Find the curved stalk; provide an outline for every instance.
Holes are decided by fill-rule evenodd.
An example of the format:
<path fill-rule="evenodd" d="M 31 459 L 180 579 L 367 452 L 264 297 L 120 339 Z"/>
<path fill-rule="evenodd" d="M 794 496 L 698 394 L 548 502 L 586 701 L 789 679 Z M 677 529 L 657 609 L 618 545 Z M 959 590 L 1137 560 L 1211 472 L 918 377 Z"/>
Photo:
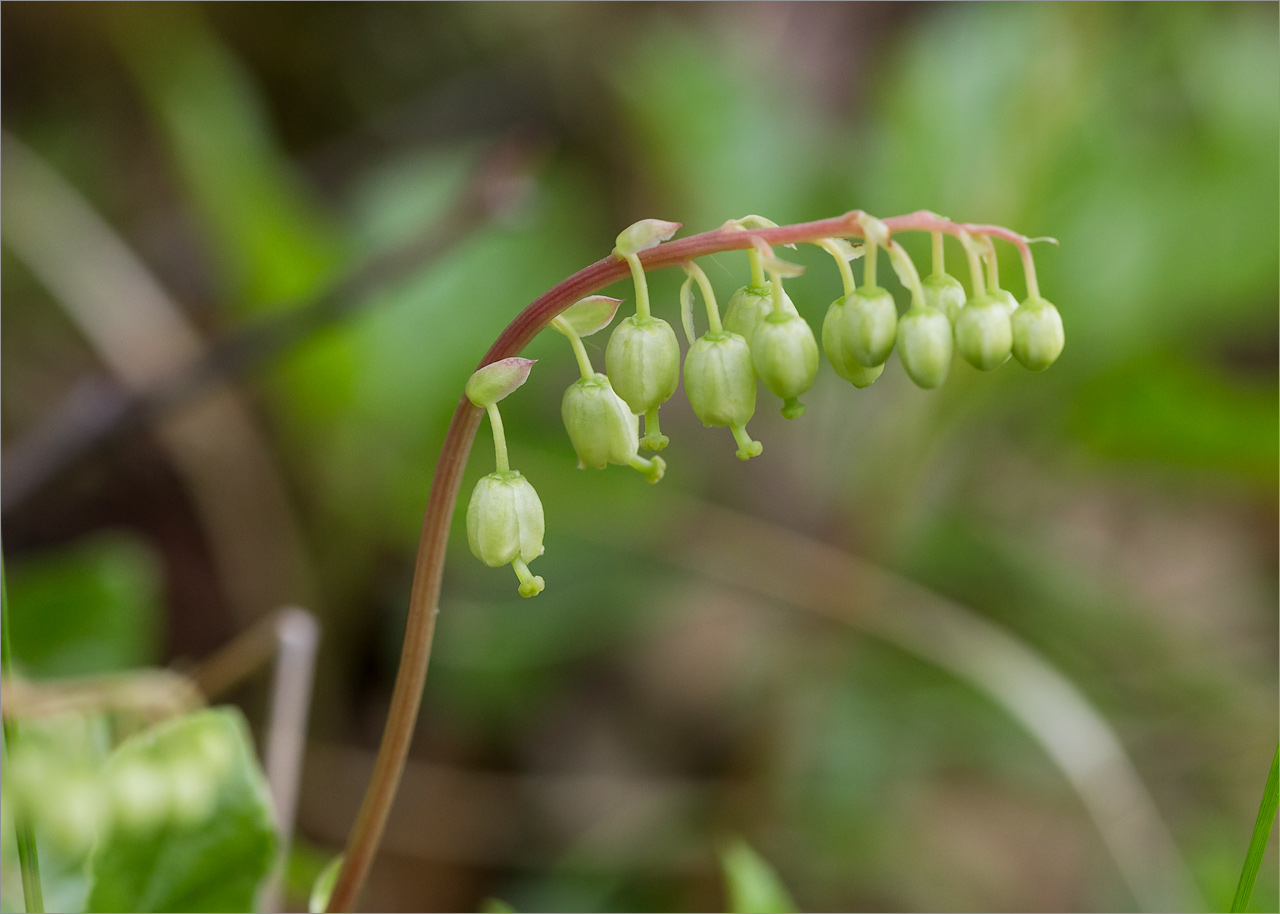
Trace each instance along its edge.
<path fill-rule="evenodd" d="M 448 428 L 430 490 L 418 548 L 402 652 L 385 728 L 369 785 L 348 840 L 342 868 L 329 901 L 327 911 L 351 911 L 374 859 L 402 773 L 417 719 L 434 633 L 448 537 L 463 473 L 483 411 L 462 396 Z M 784 226 L 749 229 L 731 226 L 667 242 L 636 255 L 645 270 L 665 268 L 724 251 L 753 249 L 758 240 L 774 246 L 796 243 L 813 243 L 829 237 L 863 237 L 860 210 L 828 219 Z M 476 367 L 519 354 L 532 339 L 573 303 L 626 277 L 632 271 L 628 262 L 610 255 L 565 279 L 528 305 L 505 329 Z M 884 220 L 889 231 L 938 231 L 958 235 L 966 231 L 998 237 L 1020 246 L 1028 243 L 1026 237 L 999 226 L 973 226 L 956 223 L 925 210 Z"/>

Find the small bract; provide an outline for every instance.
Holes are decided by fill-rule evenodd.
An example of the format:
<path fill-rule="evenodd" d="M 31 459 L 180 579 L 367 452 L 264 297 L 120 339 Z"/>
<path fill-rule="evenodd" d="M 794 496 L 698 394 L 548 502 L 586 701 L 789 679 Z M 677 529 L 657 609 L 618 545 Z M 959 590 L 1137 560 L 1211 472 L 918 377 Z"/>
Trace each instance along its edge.
<path fill-rule="evenodd" d="M 1063 351 L 1065 338 L 1061 317 L 1056 307 L 1042 298 L 1029 298 L 1012 314 L 1012 350 L 1015 358 L 1028 369 L 1041 372 L 1052 364 Z"/>
<path fill-rule="evenodd" d="M 962 309 L 955 325 L 955 342 L 962 356 L 980 370 L 989 371 L 998 367 L 1010 358 L 1012 343 L 1012 330 L 1009 313 L 1001 301 L 989 295 L 985 295 L 972 300 Z"/>
<path fill-rule="evenodd" d="M 913 307 L 899 320 L 897 347 L 898 355 L 908 375 L 917 386 L 926 389 L 936 388 L 944 382 L 949 370 L 953 348 L 952 326 L 944 312 L 930 307 Z"/>

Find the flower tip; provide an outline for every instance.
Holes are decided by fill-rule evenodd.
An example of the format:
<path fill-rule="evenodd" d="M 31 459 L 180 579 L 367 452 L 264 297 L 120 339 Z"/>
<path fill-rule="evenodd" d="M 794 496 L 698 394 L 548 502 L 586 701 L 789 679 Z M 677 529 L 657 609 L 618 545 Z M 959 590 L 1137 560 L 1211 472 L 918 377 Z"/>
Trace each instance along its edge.
<path fill-rule="evenodd" d="M 781 410 L 782 415 L 788 420 L 798 418 L 804 415 L 806 411 L 805 405 L 799 402 L 798 398 L 793 397 L 786 400 Z"/>
<path fill-rule="evenodd" d="M 519 594 L 523 597 L 527 598 L 535 596 L 542 592 L 545 588 L 545 582 L 542 576 L 534 575 L 528 580 L 520 584 L 519 589 Z"/>

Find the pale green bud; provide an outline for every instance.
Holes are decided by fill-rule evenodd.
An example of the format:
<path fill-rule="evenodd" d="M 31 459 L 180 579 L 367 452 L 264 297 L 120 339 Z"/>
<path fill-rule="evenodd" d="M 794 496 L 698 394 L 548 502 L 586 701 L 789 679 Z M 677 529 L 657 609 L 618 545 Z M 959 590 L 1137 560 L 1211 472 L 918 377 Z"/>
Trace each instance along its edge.
<path fill-rule="evenodd" d="M 971 301 L 962 309 L 956 322 L 954 331 L 956 346 L 964 358 L 977 368 L 988 371 L 997 368 L 1010 357 L 1012 342 L 1012 330 L 1009 314 L 1004 304 L 991 296 L 985 295 Z"/>
<path fill-rule="evenodd" d="M 562 418 L 578 457 L 580 468 L 603 468 L 610 463 L 625 465 L 638 453 L 638 419 L 614 391 L 607 376 L 597 372 L 590 378 L 580 378 L 568 388 L 562 400 Z"/>
<path fill-rule="evenodd" d="M 865 388 L 875 381 L 883 371 L 884 367 L 883 363 L 872 367 L 866 367 L 854 358 L 844 339 L 846 320 L 845 316 L 851 296 L 843 296 L 832 303 L 824 319 L 822 330 L 822 339 L 823 349 L 837 374 L 860 388 Z"/>
<path fill-rule="evenodd" d="M 795 314 L 779 314 L 769 313 L 760 321 L 750 342 L 753 368 L 767 389 L 785 401 L 782 412 L 786 418 L 795 418 L 804 414 L 805 408 L 796 398 L 812 387 L 818 370 L 818 347 L 812 330 L 803 318 Z"/>
<path fill-rule="evenodd" d="M 923 297 L 925 306 L 943 312 L 953 324 L 958 317 L 960 309 L 964 307 L 967 297 L 963 285 L 954 277 L 945 273 L 934 273 L 922 280 Z"/>
<path fill-rule="evenodd" d="M 167 817 L 169 811 L 170 795 L 169 786 L 163 770 L 156 765 L 138 758 L 123 760 L 109 771 L 108 789 L 116 821 L 125 827 L 137 831 L 150 831 L 160 826 Z"/>
<path fill-rule="evenodd" d="M 542 505 L 532 485 L 517 470 L 493 472 L 477 481 L 467 511 L 467 528 L 469 545 L 473 554 L 489 567 L 499 567 L 510 563 L 518 558 L 527 563 L 542 554 L 545 525 Z"/>
<path fill-rule="evenodd" d="M 1061 317 L 1055 306 L 1041 298 L 1025 300 L 1011 317 L 1012 329 L 1012 351 L 1016 359 L 1028 369 L 1035 371 L 1044 370 L 1058 358 L 1064 346 L 1065 337 Z"/>
<path fill-rule="evenodd" d="M 110 807 L 99 780 L 84 773 L 65 773 L 57 778 L 56 785 L 38 797 L 37 814 L 40 831 L 68 855 L 74 856 L 85 852 L 109 825 Z"/>
<path fill-rule="evenodd" d="M 761 453 L 762 447 L 746 435 L 745 426 L 755 412 L 756 384 L 750 348 L 740 335 L 726 331 L 712 331 L 697 339 L 690 347 L 685 360 L 685 390 L 694 412 L 706 426 L 726 426 L 732 429 L 739 444 L 738 457 L 744 460 Z"/>
<path fill-rule="evenodd" d="M 607 376 L 597 373 L 589 378 L 581 378 L 568 388 L 562 400 L 562 418 L 578 457 L 580 468 L 603 468 L 609 463 L 632 466 L 644 474 L 650 482 L 658 482 L 665 472 L 665 462 L 660 458 L 643 459 L 638 456 L 639 442 L 639 419 L 614 391 Z"/>
<path fill-rule="evenodd" d="M 772 281 L 766 281 L 762 286 L 745 286 L 739 289 L 732 295 L 727 304 L 723 321 L 724 330 L 737 334 L 750 343 L 761 320 L 772 311 Z M 784 309 L 790 314 L 794 315 L 798 313 L 790 298 L 784 291 L 782 295 Z"/>
<path fill-rule="evenodd" d="M 942 384 L 948 373 L 953 351 L 953 337 L 952 326 L 944 311 L 926 307 L 913 307 L 898 322 L 897 352 L 906 372 L 917 386 L 927 389 L 936 388 Z"/>
<path fill-rule="evenodd" d="M 990 296 L 999 302 L 1006 310 L 1010 314 L 1017 310 L 1019 304 L 1013 294 L 1007 290 L 1003 289 L 995 289 L 990 291 Z"/>
<path fill-rule="evenodd" d="M 892 295 L 884 288 L 863 286 L 847 297 L 843 312 L 843 325 L 841 329 L 841 340 L 846 352 L 846 362 L 855 361 L 866 368 L 882 365 L 887 359 L 895 343 L 897 324 L 897 313 Z"/>
<path fill-rule="evenodd" d="M 605 353 L 606 372 L 613 389 L 626 403 L 632 413 L 639 415 L 657 407 L 671 398 L 678 386 L 680 374 L 680 350 L 676 335 L 669 323 L 657 317 L 641 318 L 633 315 L 620 322 L 611 335 Z"/>
<path fill-rule="evenodd" d="M 186 826 L 198 825 L 208 820 L 215 810 L 219 788 L 218 775 L 199 757 L 178 757 L 166 769 L 171 797 L 171 815 L 174 822 Z"/>

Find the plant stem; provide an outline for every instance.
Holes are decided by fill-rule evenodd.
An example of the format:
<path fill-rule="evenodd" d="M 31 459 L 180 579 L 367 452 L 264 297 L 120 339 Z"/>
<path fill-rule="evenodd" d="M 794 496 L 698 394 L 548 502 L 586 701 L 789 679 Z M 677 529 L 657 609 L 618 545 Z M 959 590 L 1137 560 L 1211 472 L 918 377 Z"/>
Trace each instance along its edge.
<path fill-rule="evenodd" d="M 764 287 L 765 277 L 759 252 L 754 248 L 750 248 L 748 252 L 751 274 L 751 287 L 758 288 Z"/>
<path fill-rule="evenodd" d="M 945 273 L 945 257 L 944 240 L 942 232 L 938 231 L 932 233 L 932 275 L 941 275 Z"/>
<path fill-rule="evenodd" d="M 353 907 L 373 861 L 402 774 L 417 717 L 433 639 L 448 538 L 463 472 L 483 412 L 464 396 L 459 401 L 444 440 L 427 503 L 418 549 L 401 659 L 382 740 L 367 790 L 348 840 L 343 866 L 329 901 L 328 911 L 347 911 Z M 657 245 L 636 257 L 645 270 L 665 268 L 724 251 L 752 249 L 758 239 L 770 245 L 817 242 L 830 237 L 863 237 L 860 210 L 808 223 L 756 229 L 722 228 Z M 566 278 L 526 307 L 501 334 L 476 368 L 519 354 L 539 332 L 571 304 L 624 278 L 634 267 L 611 255 Z M 969 226 L 951 222 L 925 210 L 884 220 L 890 231 L 941 231 L 956 235 L 970 229 L 1023 245 L 1025 237 L 999 226 Z"/>
<path fill-rule="evenodd" d="M 564 319 L 557 317 L 551 321 L 561 333 L 567 337 L 573 349 L 576 360 L 583 378 L 589 380 L 593 377 L 595 373 L 589 357 L 581 338 L 569 323 Z"/>
<path fill-rule="evenodd" d="M 496 472 L 508 472 L 510 468 L 504 431 L 501 418 L 496 404 L 489 404 L 486 409 L 490 421 L 495 450 Z"/>
<path fill-rule="evenodd" d="M 1231 912 L 1243 912 L 1248 905 L 1269 837 L 1276 818 L 1278 802 L 1280 798 L 1280 785 L 1277 780 L 1280 769 L 1280 747 L 1278 747 L 1266 783 L 1245 861 L 1230 909 Z"/>
<path fill-rule="evenodd" d="M 691 261 L 684 265 L 684 269 L 697 282 L 702 294 L 708 317 L 710 332 L 720 333 L 723 329 L 714 290 L 704 271 L 695 263 Z"/>
<path fill-rule="evenodd" d="M 645 271 L 637 254 L 630 254 L 625 258 L 633 278 L 636 295 L 636 307 L 637 317 L 643 320 L 650 317 L 650 308 Z"/>
<path fill-rule="evenodd" d="M 38 854 L 33 827 L 29 817 L 25 811 L 17 810 L 15 816 L 15 827 L 20 871 L 26 912 L 43 912 L 43 903 Z M 2 549 L 0 549 L 0 674 L 6 680 L 12 676 L 12 661 L 7 588 Z M 5 718 L 2 722 L 5 753 L 11 751 L 18 738 L 18 724 Z"/>

